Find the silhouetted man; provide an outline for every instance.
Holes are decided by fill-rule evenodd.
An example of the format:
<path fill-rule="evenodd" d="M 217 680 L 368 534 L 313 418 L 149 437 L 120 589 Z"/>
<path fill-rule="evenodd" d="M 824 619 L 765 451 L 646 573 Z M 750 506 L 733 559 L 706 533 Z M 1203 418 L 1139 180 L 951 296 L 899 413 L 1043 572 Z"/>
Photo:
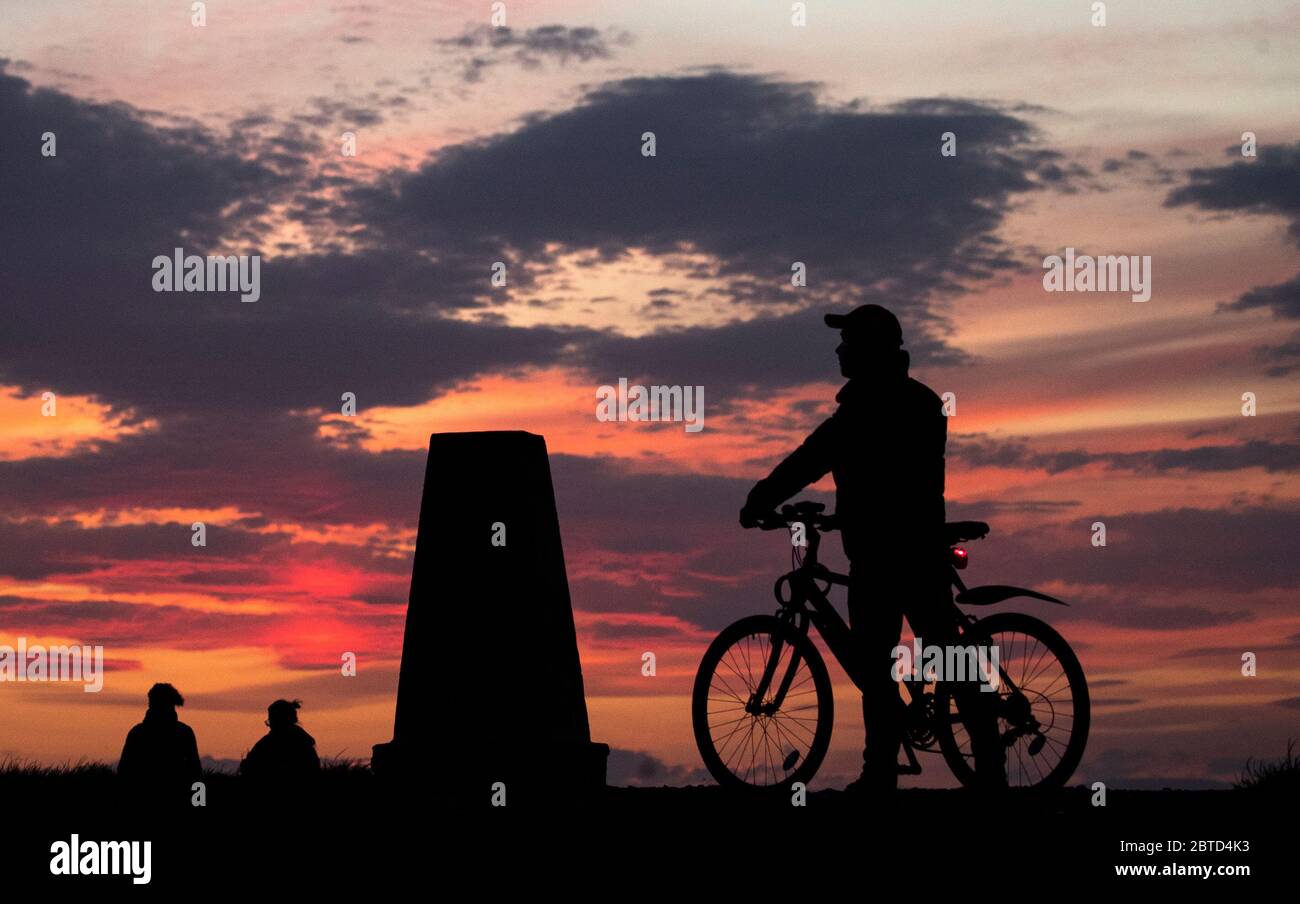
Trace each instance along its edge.
<path fill-rule="evenodd" d="M 175 708 L 184 705 L 184 697 L 169 683 L 155 683 L 148 692 L 148 708 L 143 720 L 129 731 L 117 768 L 118 774 L 130 782 L 133 794 L 143 802 L 176 804 L 185 800 L 193 782 L 201 780 L 201 769 L 195 734 L 189 726 L 179 721 Z"/>
<path fill-rule="evenodd" d="M 240 774 L 257 780 L 296 781 L 308 778 L 319 773 L 320 763 L 316 750 L 314 738 L 299 725 L 297 712 L 301 706 L 301 702 L 280 699 L 273 702 L 268 708 L 268 717 L 265 723 L 271 730 L 257 742 L 240 765 Z"/>
<path fill-rule="evenodd" d="M 884 307 L 864 304 L 845 315 L 826 315 L 825 324 L 842 332 L 837 352 L 842 375 L 850 380 L 835 396 L 840 408 L 751 491 L 739 517 L 743 526 L 752 527 L 795 493 L 832 472 L 836 486 L 836 507 L 845 551 L 851 562 L 848 607 L 864 675 L 863 709 L 866 734 L 862 775 L 849 790 L 878 792 L 896 789 L 898 752 L 902 734 L 900 690 L 891 673 L 905 613 L 913 630 L 928 645 L 955 642 L 954 627 L 942 616 L 951 594 L 942 531 L 945 520 L 944 463 L 947 425 L 939 396 L 907 374 L 911 356 L 904 349 L 900 321 Z M 1006 783 L 1001 749 L 988 717 L 969 720 L 981 780 L 991 786 Z M 974 682 L 958 703 L 964 714 L 972 707 L 988 710 Z"/>

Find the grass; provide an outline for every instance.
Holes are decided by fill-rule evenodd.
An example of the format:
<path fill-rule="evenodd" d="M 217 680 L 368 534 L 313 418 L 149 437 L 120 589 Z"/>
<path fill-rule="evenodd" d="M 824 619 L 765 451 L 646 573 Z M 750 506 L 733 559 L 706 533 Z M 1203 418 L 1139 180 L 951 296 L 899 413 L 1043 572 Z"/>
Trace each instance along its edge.
<path fill-rule="evenodd" d="M 0 761 L 0 799 L 12 801 L 71 803 L 81 801 L 129 801 L 130 797 L 122 797 L 127 788 L 117 776 L 114 764 L 84 760 L 56 765 L 47 765 L 11 757 Z M 313 784 L 322 798 L 350 801 L 364 800 L 373 794 L 376 781 L 367 761 L 342 758 L 322 758 L 321 774 Z M 227 772 L 204 769 L 201 778 L 206 787 L 210 805 L 218 807 L 236 805 L 242 800 L 254 800 L 256 795 L 247 780 Z"/>
<path fill-rule="evenodd" d="M 64 794 L 112 792 L 118 785 L 114 764 L 84 760 L 56 765 L 44 765 L 36 761 L 10 757 L 0 760 L 0 797 L 19 796 L 41 789 L 55 789 Z M 1300 796 L 1300 757 L 1295 740 L 1289 740 L 1284 757 L 1276 760 L 1247 760 L 1242 774 L 1232 787 L 1238 791 L 1288 798 Z M 342 757 L 322 758 L 319 791 L 366 796 L 376 788 L 376 779 L 367 760 Z M 210 790 L 226 789 L 237 792 L 245 782 L 237 774 L 204 769 L 203 780 Z"/>
<path fill-rule="evenodd" d="M 68 763 L 52 766 L 45 766 L 31 760 L 23 760 L 13 756 L 0 761 L 0 780 L 20 777 L 31 778 L 105 777 L 114 775 L 114 767 L 109 764 L 82 760 L 75 764 Z"/>
<path fill-rule="evenodd" d="M 1295 755 L 1295 740 L 1288 740 L 1285 756 L 1279 760 L 1273 761 L 1264 760 L 1260 761 L 1248 760 L 1242 775 L 1234 785 L 1236 789 L 1257 792 L 1280 793 L 1290 796 L 1300 792 L 1300 758 Z"/>
<path fill-rule="evenodd" d="M 114 764 L 84 760 L 75 763 L 68 762 L 58 765 L 43 765 L 34 760 L 24 760 L 13 756 L 0 760 L 0 781 L 9 778 L 71 778 L 98 779 L 114 777 L 116 773 Z M 367 760 L 340 757 L 321 759 L 321 774 L 333 777 L 367 775 L 372 774 Z M 238 777 L 229 773 L 204 769 L 203 774 L 205 779 L 216 777 L 229 779 Z"/>

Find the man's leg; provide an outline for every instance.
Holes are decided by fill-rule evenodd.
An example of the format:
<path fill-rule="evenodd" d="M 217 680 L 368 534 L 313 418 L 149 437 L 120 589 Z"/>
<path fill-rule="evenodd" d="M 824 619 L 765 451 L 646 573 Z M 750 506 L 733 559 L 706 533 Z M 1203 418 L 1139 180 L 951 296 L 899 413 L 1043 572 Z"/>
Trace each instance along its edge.
<path fill-rule="evenodd" d="M 995 708 L 999 694 L 981 691 L 979 680 L 954 683 L 955 700 L 971 742 L 978 782 L 983 787 L 1005 787 L 1005 750 L 1001 742 Z M 946 573 L 940 570 L 935 574 L 926 574 L 923 570 L 914 584 L 918 591 L 910 598 L 912 602 L 907 608 L 907 617 L 914 634 L 920 637 L 926 646 L 947 646 L 961 643 L 951 616 L 951 587 Z"/>
<path fill-rule="evenodd" d="M 862 781 L 867 789 L 894 789 L 897 785 L 897 758 L 902 735 L 902 704 L 899 687 L 890 674 L 895 661 L 892 653 L 899 640 L 903 615 L 902 596 L 896 583 L 888 580 L 867 583 L 866 568 L 852 569 L 848 601 L 851 628 L 864 674 L 863 713 L 866 741 L 863 753 Z"/>
<path fill-rule="evenodd" d="M 990 788 L 1006 787 L 1005 748 L 1002 744 L 994 707 L 999 695 L 995 692 L 981 692 L 977 683 L 969 682 L 956 693 L 956 702 L 971 741 L 972 752 L 974 756 L 977 781 L 980 787 Z"/>

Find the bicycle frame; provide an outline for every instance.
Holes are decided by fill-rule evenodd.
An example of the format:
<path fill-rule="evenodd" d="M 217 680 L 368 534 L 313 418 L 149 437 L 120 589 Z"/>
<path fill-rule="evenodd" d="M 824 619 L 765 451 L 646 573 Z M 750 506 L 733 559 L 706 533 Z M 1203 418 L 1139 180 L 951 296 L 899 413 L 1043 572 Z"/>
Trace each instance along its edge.
<path fill-rule="evenodd" d="M 820 632 L 830 650 L 861 692 L 865 687 L 851 630 L 829 599 L 828 593 L 831 586 L 849 586 L 850 576 L 830 570 L 817 559 L 821 538 L 820 533 L 809 524 L 806 532 L 807 548 L 802 565 L 779 578 L 773 591 L 782 608 L 780 616 L 787 618 L 796 629 L 806 634 L 810 622 Z M 976 620 L 950 601 L 954 623 L 963 629 Z M 950 584 L 963 594 L 967 589 L 954 567 L 947 565 Z M 818 581 L 826 581 L 826 588 L 818 587 Z M 766 691 L 766 679 L 758 688 Z M 782 592 L 786 586 L 789 590 L 788 596 Z M 769 677 L 765 671 L 764 680 Z"/>
<path fill-rule="evenodd" d="M 851 630 L 829 599 L 828 593 L 831 586 L 849 586 L 851 577 L 823 566 L 817 559 L 821 538 L 820 532 L 812 524 L 806 524 L 807 547 L 802 564 L 777 580 L 773 591 L 782 609 L 777 615 L 805 636 L 811 623 L 821 634 L 831 652 L 860 691 L 864 691 L 865 682 Z M 752 714 L 771 713 L 779 709 L 800 665 L 799 655 L 793 655 L 770 704 L 762 704 L 775 677 L 776 668 L 781 658 L 781 642 L 777 638 L 760 680 L 745 709 Z M 908 733 L 904 732 L 900 741 L 908 763 L 899 767 L 900 774 L 918 774 L 922 771 Z M 960 631 L 977 621 L 950 600 L 954 621 Z M 950 584 L 963 594 L 967 589 L 954 567 L 947 565 Z M 1010 684 L 1010 677 L 999 667 L 1000 678 Z M 818 585 L 818 581 L 826 581 L 825 589 Z"/>
<path fill-rule="evenodd" d="M 1033 784 L 1065 781 L 1078 764 L 1088 725 L 1088 697 L 1080 665 L 1063 638 L 1040 620 L 1016 613 L 1000 613 L 983 622 L 965 608 L 992 605 L 1017 596 L 1063 605 L 1067 603 L 1030 589 L 1006 585 L 967 586 L 958 572 L 970 561 L 961 543 L 986 537 L 990 527 L 981 521 L 954 521 L 937 533 L 932 567 L 905 552 L 901 559 L 918 577 L 917 589 L 926 599 L 882 601 L 902 604 L 914 634 L 923 628 L 928 640 L 927 662 L 936 643 L 949 664 L 953 653 L 973 657 L 987 644 L 997 672 L 986 674 L 987 663 L 980 654 L 977 675 L 971 676 L 958 664 L 951 675 L 926 665 L 921 673 L 897 676 L 898 691 L 880 699 L 897 708 L 900 722 L 899 744 L 907 759 L 897 767 L 901 774 L 921 773 L 917 752 L 940 752 L 964 785 L 974 781 L 979 767 L 972 766 L 976 747 L 999 739 L 1007 751 L 1026 740 L 1028 757 L 1036 757 L 1054 737 L 1061 752 L 1048 774 L 1024 775 Z M 840 517 L 823 514 L 824 504 L 808 501 L 783 506 L 781 511 L 742 520 L 743 526 L 792 531 L 794 567 L 775 582 L 774 594 L 779 605 L 775 617 L 756 615 L 730 626 L 710 647 L 705 660 L 715 672 L 734 638 L 760 637 L 758 656 L 744 652 L 748 696 L 731 694 L 756 721 L 811 707 L 791 698 L 817 692 L 819 719 L 828 719 L 832 710 L 824 658 L 832 656 L 865 699 L 885 693 L 884 662 L 873 659 L 828 596 L 832 586 L 852 587 L 852 579 L 818 561 L 822 533 L 841 529 Z M 1055 706 L 1032 680 L 1017 683 L 1008 675 L 1020 635 L 1046 645 L 1066 679 L 1070 705 L 1079 706 L 1079 733 L 1070 722 L 1056 732 Z M 712 773 L 722 783 L 747 781 L 719 759 L 709 706 L 712 675 L 701 664 L 692 702 L 697 742 Z M 811 776 L 825 754 L 831 726 L 817 720 L 812 742 L 817 759 L 803 772 Z M 797 747 L 777 767 L 789 773 L 801 754 Z M 926 568 L 944 568 L 945 585 L 936 586 Z M 1010 661 L 997 656 L 997 644 L 1012 644 Z M 825 643 L 818 645 L 809 632 L 815 627 Z M 813 691 L 802 689 L 809 677 L 819 685 Z M 727 725 L 745 721 L 732 710 Z"/>

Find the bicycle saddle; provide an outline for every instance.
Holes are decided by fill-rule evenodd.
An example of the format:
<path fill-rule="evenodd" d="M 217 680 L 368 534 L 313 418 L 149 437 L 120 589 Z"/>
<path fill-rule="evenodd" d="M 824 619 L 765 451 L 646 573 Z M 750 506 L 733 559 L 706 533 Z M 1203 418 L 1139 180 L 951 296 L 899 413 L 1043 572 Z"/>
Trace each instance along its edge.
<path fill-rule="evenodd" d="M 989 533 L 990 527 L 987 523 L 978 521 L 960 521 L 945 523 L 944 532 L 945 542 L 949 545 L 970 540 L 981 539 Z"/>

